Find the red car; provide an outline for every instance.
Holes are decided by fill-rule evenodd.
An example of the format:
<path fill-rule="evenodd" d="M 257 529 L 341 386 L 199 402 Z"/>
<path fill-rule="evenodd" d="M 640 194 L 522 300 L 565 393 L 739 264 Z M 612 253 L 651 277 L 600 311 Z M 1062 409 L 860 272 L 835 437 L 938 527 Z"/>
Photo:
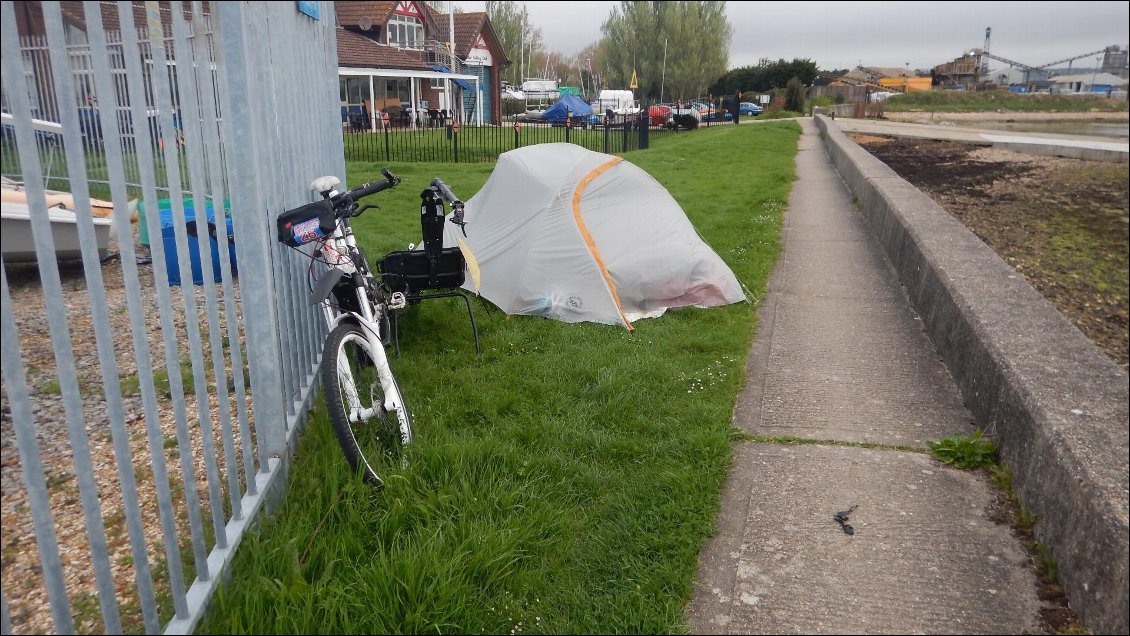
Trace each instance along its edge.
<path fill-rule="evenodd" d="M 672 111 L 671 107 L 663 105 L 651 105 L 648 110 L 648 115 L 650 126 L 666 126 L 672 118 Z"/>

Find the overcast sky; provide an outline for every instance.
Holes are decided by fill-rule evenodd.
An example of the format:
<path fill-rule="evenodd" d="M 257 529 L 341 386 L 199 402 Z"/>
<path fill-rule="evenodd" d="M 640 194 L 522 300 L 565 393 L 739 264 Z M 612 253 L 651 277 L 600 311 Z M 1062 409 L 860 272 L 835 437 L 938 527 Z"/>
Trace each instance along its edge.
<path fill-rule="evenodd" d="M 1130 41 L 1130 3 L 1125 1 L 1099 2 L 789 2 L 780 1 L 756 2 L 729 1 L 726 11 L 734 32 L 730 50 L 730 68 L 754 65 L 762 58 L 777 59 L 809 58 L 822 69 L 851 68 L 857 65 L 926 69 L 951 60 L 965 51 L 983 46 L 986 27 L 992 27 L 990 52 L 1033 67 L 1114 45 L 1126 46 Z M 571 56 L 600 37 L 600 27 L 617 1 L 578 1 L 560 2 L 543 0 L 526 2 L 531 22 L 541 29 L 548 49 Z M 464 11 L 483 11 L 484 1 L 454 0 Z M 1094 66 L 1096 55 L 1074 61 L 1075 68 Z M 1006 65 L 992 62 L 991 69 Z"/>

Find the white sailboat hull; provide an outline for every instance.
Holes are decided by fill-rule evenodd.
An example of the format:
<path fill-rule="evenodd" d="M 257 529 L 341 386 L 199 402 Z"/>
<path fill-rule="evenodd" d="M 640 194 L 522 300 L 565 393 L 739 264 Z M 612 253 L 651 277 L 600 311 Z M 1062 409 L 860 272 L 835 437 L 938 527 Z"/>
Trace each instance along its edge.
<path fill-rule="evenodd" d="M 30 211 L 26 203 L 4 202 L 0 208 L 0 250 L 6 263 L 33 262 L 37 261 L 32 229 Z M 75 260 L 81 258 L 77 221 L 75 211 L 61 207 L 50 207 L 48 211 L 57 260 Z M 92 217 L 98 249 L 100 254 L 108 250 L 112 218 Z"/>

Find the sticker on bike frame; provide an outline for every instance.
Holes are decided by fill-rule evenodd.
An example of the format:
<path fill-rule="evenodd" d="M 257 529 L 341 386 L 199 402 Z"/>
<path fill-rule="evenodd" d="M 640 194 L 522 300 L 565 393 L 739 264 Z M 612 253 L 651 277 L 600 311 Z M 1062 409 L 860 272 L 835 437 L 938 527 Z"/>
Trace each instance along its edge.
<path fill-rule="evenodd" d="M 321 230 L 318 217 L 294 225 L 292 230 L 295 242 L 303 245 L 325 236 Z"/>

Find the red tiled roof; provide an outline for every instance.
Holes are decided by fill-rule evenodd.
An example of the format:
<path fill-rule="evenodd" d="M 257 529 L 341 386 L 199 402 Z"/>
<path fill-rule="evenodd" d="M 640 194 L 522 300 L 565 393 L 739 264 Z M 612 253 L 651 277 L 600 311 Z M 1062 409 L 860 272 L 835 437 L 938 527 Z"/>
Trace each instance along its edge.
<path fill-rule="evenodd" d="M 477 12 L 473 13 L 455 13 L 454 18 L 456 53 L 460 58 L 466 58 L 470 51 L 475 40 L 482 30 L 483 25 L 487 17 L 486 13 Z M 442 19 L 446 22 L 446 15 Z"/>
<path fill-rule="evenodd" d="M 338 27 L 336 31 L 339 65 L 370 68 L 390 68 L 416 70 L 432 70 L 423 60 L 421 52 L 405 50 L 379 43 L 361 34 Z"/>
<path fill-rule="evenodd" d="M 484 12 L 468 12 L 454 14 L 454 22 L 456 49 L 456 54 L 462 58 L 466 58 L 469 54 L 477 37 L 482 34 L 488 45 L 499 54 L 499 60 L 495 63 L 500 65 L 505 64 L 508 60 L 490 22 L 488 15 Z M 440 25 L 447 24 L 447 14 L 436 14 L 436 20 Z M 446 37 L 436 38 L 446 42 Z"/>
<path fill-rule="evenodd" d="M 369 18 L 373 25 L 380 26 L 386 24 L 396 3 L 392 1 L 344 1 L 340 0 L 335 3 L 336 22 L 340 26 L 358 26 L 363 17 Z"/>
<path fill-rule="evenodd" d="M 373 1 L 339 0 L 335 3 L 336 18 L 338 26 L 358 26 L 362 17 L 368 17 L 374 26 L 383 28 L 388 22 L 398 2 L 394 1 Z M 436 27 L 436 14 L 421 0 L 413 0 L 424 16 L 425 30 L 430 31 Z"/>

